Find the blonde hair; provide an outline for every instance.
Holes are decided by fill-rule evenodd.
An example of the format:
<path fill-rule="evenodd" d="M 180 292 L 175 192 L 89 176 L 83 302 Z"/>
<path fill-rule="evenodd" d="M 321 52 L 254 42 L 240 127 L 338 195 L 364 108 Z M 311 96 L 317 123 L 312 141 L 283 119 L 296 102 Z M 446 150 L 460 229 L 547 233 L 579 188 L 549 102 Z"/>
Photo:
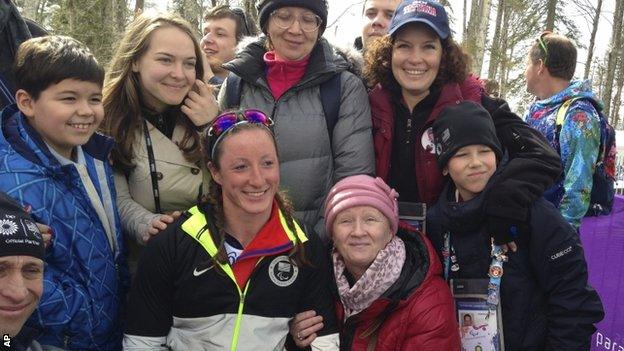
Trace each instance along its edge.
<path fill-rule="evenodd" d="M 103 102 L 105 113 L 105 119 L 102 125 L 103 132 L 113 137 L 117 141 L 112 153 L 113 164 L 116 168 L 127 173 L 134 167 L 132 160 L 133 151 L 132 147 L 136 130 L 142 128 L 141 109 L 142 105 L 141 94 L 141 86 L 137 74 L 132 71 L 132 65 L 148 51 L 152 35 L 157 29 L 169 27 L 177 28 L 187 34 L 193 43 L 196 59 L 195 67 L 197 79 L 202 79 L 203 73 L 202 52 L 191 25 L 185 20 L 175 14 L 161 13 L 143 13 L 134 20 L 128 27 L 110 63 L 104 83 L 103 94 Z M 179 146 L 186 159 L 192 162 L 201 161 L 201 145 L 200 138 L 192 121 L 181 112 L 178 105 L 176 109 L 177 121 L 185 127 L 185 135 Z"/>

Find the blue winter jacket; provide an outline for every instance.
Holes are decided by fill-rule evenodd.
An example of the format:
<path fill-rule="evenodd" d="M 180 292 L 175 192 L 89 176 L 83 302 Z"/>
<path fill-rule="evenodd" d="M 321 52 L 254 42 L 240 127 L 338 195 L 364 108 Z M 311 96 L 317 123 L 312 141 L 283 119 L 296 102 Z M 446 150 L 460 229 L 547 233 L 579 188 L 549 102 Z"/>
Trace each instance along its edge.
<path fill-rule="evenodd" d="M 578 229 L 581 221 L 589 208 L 595 167 L 599 153 L 601 133 L 600 128 L 600 119 L 598 111 L 602 110 L 602 103 L 592 90 L 589 81 L 572 81 L 566 89 L 546 99 L 537 101 L 531 105 L 525 119 L 529 125 L 543 133 L 553 148 L 559 151 L 562 166 L 564 171 L 561 178 L 545 192 L 544 197 L 555 205 L 568 222 Z M 556 119 L 559 108 L 569 99 L 578 99 L 571 103 L 567 111 L 560 133 L 557 133 Z"/>
<path fill-rule="evenodd" d="M 39 306 L 28 321 L 29 326 L 39 331 L 40 335 L 37 339 L 41 344 L 58 346 L 65 349 L 88 350 L 120 350 L 123 326 L 120 322 L 120 313 L 129 281 L 125 260 L 120 222 L 117 210 L 112 170 L 108 162 L 108 155 L 113 145 L 113 139 L 95 133 L 83 147 L 88 173 L 101 199 L 116 234 L 112 246 L 100 219 L 92 206 L 75 165 L 61 166 L 37 133 L 26 122 L 25 117 L 12 104 L 1 112 L 0 155 L 0 189 L 19 201 L 24 206 L 31 205 L 33 219 L 52 227 L 55 234 L 51 246 L 46 249 L 43 293 Z"/>

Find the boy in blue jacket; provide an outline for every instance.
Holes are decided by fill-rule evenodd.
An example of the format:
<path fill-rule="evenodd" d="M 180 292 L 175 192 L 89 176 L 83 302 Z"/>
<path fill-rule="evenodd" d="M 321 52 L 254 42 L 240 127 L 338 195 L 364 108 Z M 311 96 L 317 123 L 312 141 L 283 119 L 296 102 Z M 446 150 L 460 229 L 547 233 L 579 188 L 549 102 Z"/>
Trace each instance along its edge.
<path fill-rule="evenodd" d="M 514 238 L 518 251 L 506 252 L 507 260 L 493 260 L 491 240 L 492 234 L 487 232 L 484 200 L 490 190 L 490 185 L 504 167 L 503 153 L 492 122 L 486 110 L 473 102 L 462 102 L 444 110 L 432 126 L 438 163 L 444 174 L 451 178 L 434 206 L 427 215 L 427 233 L 445 266 L 445 274 L 448 279 L 489 279 L 492 302 L 500 301 L 502 309 L 502 324 L 506 351 L 523 350 L 589 350 L 594 324 L 602 320 L 604 314 L 599 295 L 588 284 L 587 266 L 578 234 L 553 205 L 540 197 L 531 208 L 529 226 Z"/>
<path fill-rule="evenodd" d="M 104 70 L 85 46 L 72 38 L 57 36 L 48 36 L 27 40 L 19 47 L 14 67 L 16 82 L 15 105 L 8 106 L 1 112 L 0 137 L 0 189 L 31 209 L 34 220 L 51 227 L 55 235 L 45 255 L 44 287 L 40 305 L 26 324 L 39 331 L 38 342 L 68 349 L 93 350 L 115 350 L 120 348 L 123 327 L 120 322 L 120 312 L 128 281 L 111 167 L 108 161 L 108 155 L 113 145 L 113 140 L 95 132 L 103 119 L 102 90 Z"/>

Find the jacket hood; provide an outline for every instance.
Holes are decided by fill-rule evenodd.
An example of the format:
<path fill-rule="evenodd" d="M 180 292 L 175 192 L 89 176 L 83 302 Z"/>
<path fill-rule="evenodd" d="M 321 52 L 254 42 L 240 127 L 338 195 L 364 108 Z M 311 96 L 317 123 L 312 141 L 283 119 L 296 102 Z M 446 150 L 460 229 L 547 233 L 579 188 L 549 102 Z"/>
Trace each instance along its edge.
<path fill-rule="evenodd" d="M 336 49 L 323 37 L 319 38 L 310 55 L 309 63 L 303 78 L 298 85 L 319 84 L 331 78 L 334 74 L 353 69 L 351 64 L 345 58 L 347 54 L 342 55 L 338 54 Z M 234 59 L 223 65 L 223 67 L 241 77 L 242 80 L 253 84 L 257 83 L 260 79 L 265 80 L 266 68 L 263 58 L 266 51 L 266 45 L 267 37 L 263 35 L 258 37 L 246 39 L 239 44 L 239 48 L 244 45 L 237 54 Z"/>
<path fill-rule="evenodd" d="M 15 104 L 5 107 L 0 116 L 0 144 L 6 143 L 14 150 L 27 160 L 42 167 L 60 167 L 60 163 L 57 160 L 50 152 L 47 146 L 37 132 L 26 122 L 24 117 Z M 82 145 L 82 150 L 95 158 L 104 162 L 108 162 L 108 157 L 114 145 L 113 139 L 96 132 L 91 137 L 86 144 Z"/>
<path fill-rule="evenodd" d="M 406 260 L 399 278 L 381 297 L 392 300 L 405 300 L 415 293 L 434 276 L 441 274 L 441 265 L 431 244 L 421 232 L 415 231 L 401 221 L 397 235 L 404 242 L 406 250 Z"/>
<path fill-rule="evenodd" d="M 546 99 L 536 101 L 532 109 L 537 108 L 541 109 L 544 108 L 549 108 L 555 106 L 559 106 L 567 100 L 575 98 L 582 98 L 591 101 L 595 108 L 599 111 L 603 110 L 603 103 L 592 90 L 591 83 L 589 80 L 573 80 L 567 88 L 560 92 Z"/>

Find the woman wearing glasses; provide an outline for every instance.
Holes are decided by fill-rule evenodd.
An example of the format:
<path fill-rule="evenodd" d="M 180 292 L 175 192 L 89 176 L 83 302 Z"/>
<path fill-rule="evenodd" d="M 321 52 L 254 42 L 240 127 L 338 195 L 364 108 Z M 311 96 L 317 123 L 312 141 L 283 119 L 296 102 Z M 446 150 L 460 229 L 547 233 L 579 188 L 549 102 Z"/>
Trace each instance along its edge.
<path fill-rule="evenodd" d="M 509 243 L 526 222 L 530 205 L 559 174 L 561 168 L 558 156 L 539 133 L 527 126 L 518 116 L 511 112 L 505 101 L 487 96 L 480 81 L 469 73 L 469 58 L 452 38 L 447 15 L 443 6 L 434 1 L 415 2 L 406 0 L 399 5 L 391 22 L 388 35 L 370 45 L 365 55 L 365 78 L 376 86 L 369 94 L 373 123 L 376 163 L 376 174 L 385 180 L 401 194 L 401 201 L 419 202 L 434 205 L 446 180 L 436 165 L 436 147 L 430 127 L 444 108 L 467 99 L 482 104 L 489 112 L 495 124 L 497 133 L 511 160 L 487 199 L 488 229 L 498 244 Z"/>
<path fill-rule="evenodd" d="M 240 108 L 257 108 L 271 114 L 275 122 L 275 131 L 281 162 L 282 185 L 291 197 L 299 218 L 315 226 L 318 232 L 324 231 L 320 220 L 323 201 L 333 183 L 349 175 L 367 173 L 372 174 L 374 170 L 370 112 L 365 88 L 360 78 L 348 71 L 350 65 L 340 56 L 335 53 L 333 47 L 321 36 L 327 24 L 327 5 L 325 0 L 263 0 L 258 5 L 259 20 L 262 31 L 267 35 L 243 48 L 235 59 L 223 66 L 240 78 Z M 339 111 L 335 120 L 330 121 L 331 111 L 324 111 L 322 94 L 327 91 L 324 84 L 336 77 L 339 84 L 333 93 Z M 228 97 L 228 84 L 232 84 L 231 76 L 226 79 L 220 91 L 219 99 L 221 110 L 235 106 Z"/>
<path fill-rule="evenodd" d="M 282 350 L 287 337 L 289 320 L 297 313 L 314 307 L 324 317 L 325 324 L 313 346 L 326 350 L 337 349 L 334 316 L 325 251 L 317 237 L 311 235 L 294 219 L 291 206 L 279 190 L 280 174 L 275 138 L 271 130 L 273 122 L 258 110 L 243 110 L 224 114 L 216 118 L 208 132 L 203 145 L 208 167 L 212 175 L 209 194 L 195 207 L 186 212 L 163 232 L 148 243 L 140 262 L 130 299 L 129 319 L 124 340 L 124 349 L 177 350 Z"/>

